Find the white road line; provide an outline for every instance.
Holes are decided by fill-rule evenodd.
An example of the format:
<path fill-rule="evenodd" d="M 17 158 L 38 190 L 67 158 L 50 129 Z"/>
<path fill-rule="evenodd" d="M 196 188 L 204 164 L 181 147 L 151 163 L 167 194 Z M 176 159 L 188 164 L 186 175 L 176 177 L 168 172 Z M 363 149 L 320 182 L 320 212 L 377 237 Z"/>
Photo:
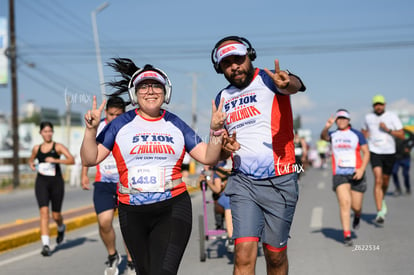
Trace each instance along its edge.
<path fill-rule="evenodd" d="M 22 254 L 19 255 L 3 261 L 0 261 L 0 267 L 18 261 L 22 260 L 35 255 L 37 256 L 40 255 L 40 250 L 38 249 L 34 250 L 36 251 L 32 251 Z M 93 230 L 81 236 L 89 237 L 94 236 L 95 236 L 99 234 L 98 230 Z M 114 227 L 116 227 L 115 225 Z"/>
<path fill-rule="evenodd" d="M 322 228 L 322 222 L 323 212 L 323 208 L 321 207 L 314 207 L 312 210 L 310 225 L 310 227 L 314 229 L 318 228 Z"/>
<path fill-rule="evenodd" d="M 33 251 L 23 254 L 20 255 L 0 262 L 0 266 L 3 266 L 14 262 L 19 261 L 24 259 L 35 255 L 39 255 L 40 254 L 39 250 L 35 250 L 37 251 Z"/>

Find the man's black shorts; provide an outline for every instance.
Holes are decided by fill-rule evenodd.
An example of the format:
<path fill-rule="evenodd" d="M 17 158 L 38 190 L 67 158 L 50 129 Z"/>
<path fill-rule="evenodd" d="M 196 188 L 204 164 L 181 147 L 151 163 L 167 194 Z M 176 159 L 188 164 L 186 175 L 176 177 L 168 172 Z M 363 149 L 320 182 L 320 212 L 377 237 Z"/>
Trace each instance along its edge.
<path fill-rule="evenodd" d="M 370 152 L 370 160 L 372 168 L 379 167 L 377 166 L 382 167 L 382 170 L 383 174 L 390 175 L 392 174 L 392 170 L 395 162 L 396 160 L 396 155 L 394 154 L 378 154 Z"/>

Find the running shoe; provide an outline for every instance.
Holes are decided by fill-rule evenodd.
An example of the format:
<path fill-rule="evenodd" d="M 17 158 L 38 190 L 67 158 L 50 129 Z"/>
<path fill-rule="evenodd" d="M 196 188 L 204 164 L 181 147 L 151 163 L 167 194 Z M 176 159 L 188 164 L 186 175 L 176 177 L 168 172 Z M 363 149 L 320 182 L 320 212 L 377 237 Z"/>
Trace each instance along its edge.
<path fill-rule="evenodd" d="M 382 207 L 381 212 L 382 210 L 384 217 L 387 213 L 387 206 L 385 200 L 383 200 L 382 203 Z"/>
<path fill-rule="evenodd" d="M 119 253 L 117 252 L 113 255 L 108 256 L 108 261 L 107 261 L 104 263 L 108 266 L 107 267 L 104 274 L 107 275 L 117 275 L 119 274 L 118 265 L 121 263 L 122 259 Z"/>
<path fill-rule="evenodd" d="M 48 245 L 45 245 L 42 247 L 41 254 L 42 255 L 46 257 L 51 255 L 50 247 Z"/>
<path fill-rule="evenodd" d="M 128 261 L 127 263 L 126 270 L 124 273 L 126 275 L 136 275 L 135 268 L 135 267 L 132 261 Z"/>
<path fill-rule="evenodd" d="M 234 247 L 235 249 L 234 240 L 230 238 L 229 237 L 226 241 L 225 246 L 226 244 L 227 252 L 232 253 L 234 253 Z"/>
<path fill-rule="evenodd" d="M 348 236 L 344 238 L 344 245 L 347 246 L 352 246 L 353 244 L 353 242 L 351 236 Z"/>
<path fill-rule="evenodd" d="M 376 223 L 381 225 L 383 224 L 385 220 L 385 216 L 383 212 L 382 211 L 382 210 L 378 212 L 375 220 Z"/>
<path fill-rule="evenodd" d="M 411 195 L 411 190 L 409 189 L 407 190 L 406 191 L 406 195 Z"/>
<path fill-rule="evenodd" d="M 360 224 L 360 216 L 354 215 L 353 224 L 352 223 L 353 229 L 357 230 L 358 228 L 359 230 Z"/>
<path fill-rule="evenodd" d="M 56 243 L 59 244 L 63 242 L 66 228 L 66 226 L 64 223 L 63 226 L 64 227 L 62 231 L 60 231 L 58 230 L 57 234 Z"/>

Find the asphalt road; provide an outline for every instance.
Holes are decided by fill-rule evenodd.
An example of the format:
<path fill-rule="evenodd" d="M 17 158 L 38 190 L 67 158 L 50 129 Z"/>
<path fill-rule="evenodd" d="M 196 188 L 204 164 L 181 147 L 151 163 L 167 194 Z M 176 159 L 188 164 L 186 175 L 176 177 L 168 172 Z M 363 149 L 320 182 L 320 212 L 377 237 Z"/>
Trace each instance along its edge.
<path fill-rule="evenodd" d="M 329 170 L 310 169 L 302 178 L 300 184 L 300 196 L 288 246 L 290 274 L 377 274 L 412 274 L 414 247 L 413 235 L 414 203 L 412 196 L 393 197 L 391 193 L 394 189 L 391 183 L 387 197 L 388 212 L 384 227 L 378 227 L 372 222 L 376 214 L 373 197 L 373 175 L 368 171 L 368 189 L 365 195 L 362 219 L 360 229 L 353 232 L 354 242 L 353 247 L 345 247 L 342 242 L 343 238 L 339 217 L 339 211 L 335 195 L 331 190 L 331 176 Z M 66 242 L 54 250 L 52 257 L 45 258 L 40 255 L 41 241 L 0 254 L 0 274 L 102 274 L 106 255 L 95 224 L 68 232 Z M 205 262 L 200 261 L 200 245 L 198 229 L 198 216 L 202 213 L 201 192 L 192 193 L 193 211 L 193 232 L 178 273 L 182 275 L 207 274 L 232 274 L 233 255 L 225 252 L 223 240 L 210 240 L 205 242 L 207 257 Z M 37 209 L 32 192 L 26 190 L 7 194 L 0 194 L 1 224 L 20 219 L 25 219 L 37 216 Z M 91 204 L 91 193 L 68 187 L 63 210 L 75 208 Z M 256 274 L 266 274 L 263 254 L 261 252 L 257 261 Z M 117 242 L 120 251 L 124 256 L 117 219 L 115 220 L 118 235 Z M 125 261 L 120 265 L 121 275 L 125 265 Z M 211 210 L 209 219 L 214 218 Z"/>
<path fill-rule="evenodd" d="M 20 189 L 5 193 L 0 193 L 0 207 L 1 211 L 0 220 L 0 225 L 2 225 L 15 222 L 17 220 L 25 220 L 40 216 L 39 215 L 37 204 L 34 192 L 34 189 Z M 71 187 L 66 184 L 65 187 L 65 194 L 62 208 L 62 212 L 72 209 L 88 205 L 93 205 L 92 198 L 93 194 L 93 190 L 86 191 L 81 189 L 78 187 Z"/>

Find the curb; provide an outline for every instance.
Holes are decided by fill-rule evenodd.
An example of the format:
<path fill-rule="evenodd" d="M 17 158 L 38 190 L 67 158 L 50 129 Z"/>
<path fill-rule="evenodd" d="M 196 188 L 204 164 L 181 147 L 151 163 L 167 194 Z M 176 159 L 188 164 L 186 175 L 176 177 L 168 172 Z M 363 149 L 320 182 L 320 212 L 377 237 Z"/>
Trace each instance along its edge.
<path fill-rule="evenodd" d="M 39 227 L 31 229 L 16 233 L 0 238 L 0 253 L 34 242 L 40 241 L 40 229 Z M 97 222 L 96 212 L 92 212 L 78 217 L 66 219 L 65 218 L 66 232 L 74 230 L 84 226 L 92 224 Z M 50 237 L 57 236 L 57 227 L 55 223 L 54 223 L 49 226 L 49 230 Z"/>
<path fill-rule="evenodd" d="M 37 222 L 36 228 L 29 229 L 20 231 L 16 233 L 13 233 L 3 237 L 0 237 L 0 253 L 31 243 L 40 241 L 40 229 Z M 63 213 L 62 214 L 64 218 L 64 222 L 66 226 L 66 232 L 74 230 L 97 222 L 96 212 L 92 209 L 89 213 L 81 215 L 77 217 L 69 218 L 65 218 L 65 215 L 70 215 L 80 210 L 87 208 L 92 206 L 90 206 L 69 210 Z M 20 225 L 38 221 L 40 218 L 34 218 L 23 221 L 19 220 L 15 223 L 3 225 L 0 225 L 0 230 L 8 228 L 12 228 Z M 52 222 L 49 225 L 49 236 L 53 237 L 57 236 L 57 228 L 56 223 Z M 195 192 L 200 189 L 193 186 L 187 186 L 187 189 L 190 194 Z M 115 211 L 115 216 L 118 216 L 118 211 Z"/>

